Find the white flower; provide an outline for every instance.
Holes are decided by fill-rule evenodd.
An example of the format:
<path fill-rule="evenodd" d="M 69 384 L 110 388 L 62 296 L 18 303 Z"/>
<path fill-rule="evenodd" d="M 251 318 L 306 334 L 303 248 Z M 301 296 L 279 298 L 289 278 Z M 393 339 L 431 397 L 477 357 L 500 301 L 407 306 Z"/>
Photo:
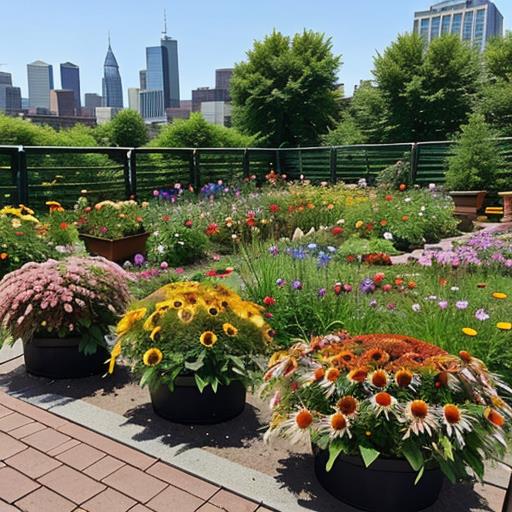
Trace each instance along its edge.
<path fill-rule="evenodd" d="M 403 200 L 407 203 L 411 202 L 411 198 L 409 197 L 408 197 Z"/>
<path fill-rule="evenodd" d="M 157 246 L 157 251 L 161 254 L 163 254 L 165 251 L 165 246 L 161 244 Z"/>
<path fill-rule="evenodd" d="M 336 224 L 341 225 L 342 225 L 346 222 L 345 221 L 344 219 L 339 219 L 341 220 L 338 220 Z"/>
<path fill-rule="evenodd" d="M 433 432 L 438 429 L 437 414 L 424 400 L 413 400 L 406 405 L 405 410 L 405 417 L 400 419 L 401 422 L 409 424 L 403 437 L 403 439 L 408 439 L 413 434 L 417 435 L 426 434 L 432 436 Z"/>
<path fill-rule="evenodd" d="M 177 243 L 182 246 L 183 246 L 186 244 L 182 241 L 178 241 Z"/>
<path fill-rule="evenodd" d="M 329 416 L 323 417 L 319 425 L 319 433 L 323 433 L 328 434 L 330 439 L 342 438 L 346 434 L 350 439 L 352 436 L 349 428 L 350 426 L 350 422 L 349 418 L 342 413 L 338 411 L 333 414 Z"/>
<path fill-rule="evenodd" d="M 391 232 L 385 232 L 383 235 L 384 239 L 389 240 L 393 240 L 393 236 Z"/>

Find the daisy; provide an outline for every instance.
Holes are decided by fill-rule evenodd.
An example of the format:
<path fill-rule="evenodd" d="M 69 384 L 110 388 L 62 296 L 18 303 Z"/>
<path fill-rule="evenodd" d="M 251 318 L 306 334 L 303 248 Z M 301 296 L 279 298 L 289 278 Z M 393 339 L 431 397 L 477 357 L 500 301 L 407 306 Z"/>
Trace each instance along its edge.
<path fill-rule="evenodd" d="M 325 372 L 324 379 L 321 381 L 320 386 L 325 389 L 325 394 L 328 398 L 334 393 L 336 386 L 336 382 L 340 376 L 341 373 L 340 370 L 334 367 L 329 367 Z"/>
<path fill-rule="evenodd" d="M 462 449 L 465 444 L 464 438 L 463 436 L 465 432 L 470 432 L 472 428 L 471 422 L 472 418 L 463 412 L 460 408 L 453 404 L 446 404 L 443 408 L 443 414 L 442 419 L 448 436 L 451 438 L 453 434 Z"/>
<path fill-rule="evenodd" d="M 436 417 L 433 411 L 425 401 L 421 400 L 415 400 L 407 403 L 405 410 L 405 417 L 401 420 L 408 423 L 408 427 L 404 436 L 403 439 L 408 439 L 412 433 L 416 435 L 425 434 L 432 436 L 433 431 L 437 429 L 438 426 Z"/>
<path fill-rule="evenodd" d="M 378 418 L 382 413 L 385 417 L 388 421 L 390 412 L 396 416 L 399 411 L 398 403 L 396 399 L 387 392 L 380 392 L 370 398 L 370 403 L 372 407 L 375 411 Z"/>
<path fill-rule="evenodd" d="M 302 441 L 308 441 L 310 436 L 310 428 L 313 423 L 313 415 L 308 409 L 302 408 L 291 415 L 276 428 L 276 433 L 284 437 L 289 438 L 291 444 L 296 444 Z"/>
<path fill-rule="evenodd" d="M 350 421 L 342 412 L 336 412 L 331 415 L 324 417 L 320 422 L 319 429 L 319 433 L 324 434 L 328 434 L 330 439 L 333 440 L 337 438 L 342 438 L 345 434 L 350 438 L 352 437 L 351 433 L 349 429 L 350 425 Z"/>

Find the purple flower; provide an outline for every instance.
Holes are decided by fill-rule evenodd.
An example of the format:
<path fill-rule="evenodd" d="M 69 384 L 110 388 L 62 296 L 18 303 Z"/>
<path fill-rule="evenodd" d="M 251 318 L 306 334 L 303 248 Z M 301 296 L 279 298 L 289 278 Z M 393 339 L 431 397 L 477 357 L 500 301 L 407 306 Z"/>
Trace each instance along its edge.
<path fill-rule="evenodd" d="M 138 266 L 142 266 L 144 264 L 145 260 L 144 256 L 141 254 L 136 254 L 134 257 L 134 264 Z"/>
<path fill-rule="evenodd" d="M 369 302 L 369 307 L 376 308 L 377 306 L 377 300 L 373 299 Z"/>
<path fill-rule="evenodd" d="M 459 310 L 463 310 L 467 308 L 469 304 L 468 301 L 461 300 L 456 302 L 456 308 Z"/>
<path fill-rule="evenodd" d="M 292 288 L 295 290 L 302 290 L 303 286 L 302 282 L 299 280 L 294 280 L 292 283 Z"/>
<path fill-rule="evenodd" d="M 483 309 L 478 309 L 475 313 L 475 318 L 480 321 L 484 321 L 490 318 L 486 311 Z"/>
<path fill-rule="evenodd" d="M 512 259 L 506 259 L 504 263 L 505 267 L 510 268 L 512 268 Z"/>
<path fill-rule="evenodd" d="M 156 197 L 158 197 L 160 193 L 158 190 L 154 190 L 153 192 L 153 196 Z"/>
<path fill-rule="evenodd" d="M 328 265 L 331 260 L 331 257 L 327 254 L 322 251 L 319 254 L 317 261 L 317 266 L 320 268 L 324 268 Z"/>
<path fill-rule="evenodd" d="M 161 261 L 160 268 L 163 270 L 167 270 L 169 266 L 167 262 L 165 261 L 163 261 L 162 263 Z"/>
<path fill-rule="evenodd" d="M 352 286 L 349 284 L 343 284 L 343 291 L 347 293 L 350 293 L 352 290 Z"/>
<path fill-rule="evenodd" d="M 362 293 L 370 293 L 374 292 L 376 287 L 375 284 L 371 278 L 367 277 L 361 283 L 359 288 Z"/>
<path fill-rule="evenodd" d="M 420 304 L 416 303 L 411 306 L 411 307 L 414 312 L 418 312 L 422 309 L 421 308 Z"/>
<path fill-rule="evenodd" d="M 438 302 L 438 305 L 441 310 L 443 310 L 447 309 L 448 305 L 448 301 L 443 301 L 445 300 Z"/>
<path fill-rule="evenodd" d="M 395 310 L 396 308 L 396 304 L 394 303 L 391 303 L 387 304 L 387 309 L 391 311 Z"/>
<path fill-rule="evenodd" d="M 318 297 L 323 298 L 326 294 L 327 290 L 324 288 L 320 288 L 322 289 L 319 289 L 318 293 Z"/>
<path fill-rule="evenodd" d="M 277 246 L 274 245 L 269 248 L 268 251 L 272 256 L 277 256 L 279 254 L 279 250 Z"/>
<path fill-rule="evenodd" d="M 276 281 L 276 285 L 279 287 L 283 287 L 286 283 L 286 281 L 284 279 L 280 278 L 279 277 Z"/>

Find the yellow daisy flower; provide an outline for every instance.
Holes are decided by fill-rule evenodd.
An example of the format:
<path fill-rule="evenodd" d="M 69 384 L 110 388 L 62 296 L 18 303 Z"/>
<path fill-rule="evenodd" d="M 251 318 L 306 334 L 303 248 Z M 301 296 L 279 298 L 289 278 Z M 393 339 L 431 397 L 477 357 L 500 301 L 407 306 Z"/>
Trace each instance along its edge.
<path fill-rule="evenodd" d="M 177 314 L 181 322 L 185 323 L 189 323 L 193 320 L 195 311 L 194 308 L 188 307 L 179 310 Z"/>
<path fill-rule="evenodd" d="M 216 343 L 218 338 L 217 339 L 217 335 L 214 332 L 210 331 L 206 331 L 201 334 L 200 339 L 200 343 L 204 346 L 208 348 L 212 348 Z"/>
<path fill-rule="evenodd" d="M 144 353 L 143 357 L 143 361 L 144 365 L 149 366 L 155 366 L 159 364 L 162 360 L 163 359 L 163 355 L 161 351 L 157 348 L 150 348 Z"/>
<path fill-rule="evenodd" d="M 462 330 L 462 331 L 465 335 L 474 337 L 475 336 L 478 334 L 476 330 L 468 327 L 464 327 Z"/>
<path fill-rule="evenodd" d="M 232 337 L 236 336 L 238 334 L 238 330 L 236 327 L 229 323 L 224 323 L 223 326 L 223 330 L 226 335 Z"/>
<path fill-rule="evenodd" d="M 117 326 L 116 331 L 119 336 L 122 336 L 128 332 L 132 328 L 134 324 L 145 316 L 148 308 L 139 308 L 128 312 L 125 314 L 119 322 Z"/>
<path fill-rule="evenodd" d="M 115 365 L 117 359 L 121 354 L 121 343 L 119 340 L 114 346 L 111 352 L 111 357 L 109 361 L 109 364 L 108 373 L 111 374 L 113 373 Z"/>
<path fill-rule="evenodd" d="M 160 326 L 156 326 L 152 331 L 150 335 L 150 339 L 153 341 L 158 341 L 158 340 L 160 336 L 161 328 Z"/>
<path fill-rule="evenodd" d="M 507 330 L 507 331 L 512 329 L 512 323 L 508 322 L 498 322 L 496 325 L 497 328 L 501 330 Z"/>
<path fill-rule="evenodd" d="M 501 299 L 502 300 L 507 298 L 508 297 L 506 293 L 500 292 L 496 292 L 492 293 L 492 296 L 497 299 Z"/>

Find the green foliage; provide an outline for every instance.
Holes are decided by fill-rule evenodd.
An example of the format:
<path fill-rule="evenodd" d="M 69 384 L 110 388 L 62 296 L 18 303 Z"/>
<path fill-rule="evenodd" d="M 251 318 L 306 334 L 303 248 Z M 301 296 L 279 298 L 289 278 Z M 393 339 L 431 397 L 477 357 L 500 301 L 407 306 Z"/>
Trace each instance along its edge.
<path fill-rule="evenodd" d="M 214 147 L 250 147 L 256 145 L 256 138 L 242 134 L 235 129 L 215 125 L 208 123 L 200 113 L 193 113 L 188 120 L 176 120 L 162 128 L 160 132 L 151 142 L 151 146 L 158 147 L 185 147 L 192 148 L 197 147 L 201 148 Z"/>
<path fill-rule="evenodd" d="M 322 135 L 332 128 L 339 111 L 339 93 L 336 88 L 337 74 L 341 61 L 340 57 L 333 54 L 331 40 L 326 38 L 323 34 L 305 30 L 291 38 L 275 30 L 262 41 L 256 41 L 253 47 L 247 54 L 247 60 L 236 65 L 231 84 L 231 91 L 234 109 L 233 115 L 234 125 L 243 132 L 261 137 L 267 145 L 274 147 L 318 144 Z"/>
<path fill-rule="evenodd" d="M 484 54 L 484 60 L 485 68 L 491 80 L 500 80 L 508 82 L 512 82 L 512 32 L 507 32 L 503 38 L 494 38 L 488 41 Z"/>
<path fill-rule="evenodd" d="M 452 190 L 495 190 L 498 185 L 496 181 L 497 170 L 504 165 L 503 158 L 500 152 L 499 146 L 494 139 L 496 132 L 485 122 L 485 118 L 480 114 L 473 114 L 466 125 L 463 125 L 452 154 L 447 160 L 446 187 Z"/>
<path fill-rule="evenodd" d="M 143 117 L 137 112 L 130 109 L 125 109 L 118 113 L 110 123 L 112 141 L 113 145 L 124 147 L 139 147 L 145 145 L 148 141 L 148 132 Z"/>
<path fill-rule="evenodd" d="M 457 36 L 445 35 L 433 41 L 425 51 L 421 36 L 414 34 L 400 35 L 382 55 L 378 55 L 375 61 L 374 74 L 387 104 L 389 120 L 389 141 L 402 141 L 444 140 L 456 132 L 461 124 L 466 121 L 475 101 L 479 86 L 480 67 L 477 51 L 460 41 Z"/>
<path fill-rule="evenodd" d="M 74 212 L 66 211 L 56 211 L 58 210 L 52 212 L 43 219 L 47 230 L 47 237 L 54 246 L 71 246 L 78 242 L 78 230 L 74 223 L 76 217 Z"/>
<path fill-rule="evenodd" d="M 356 121 L 351 115 L 345 113 L 337 126 L 321 137 L 322 143 L 324 145 L 333 146 L 357 144 L 361 144 L 366 142 L 365 138 Z"/>
<path fill-rule="evenodd" d="M 403 159 L 387 167 L 379 173 L 376 179 L 376 182 L 379 187 L 386 189 L 392 189 L 396 190 L 402 184 L 411 184 L 410 160 L 407 159 L 407 155 L 405 155 Z"/>

